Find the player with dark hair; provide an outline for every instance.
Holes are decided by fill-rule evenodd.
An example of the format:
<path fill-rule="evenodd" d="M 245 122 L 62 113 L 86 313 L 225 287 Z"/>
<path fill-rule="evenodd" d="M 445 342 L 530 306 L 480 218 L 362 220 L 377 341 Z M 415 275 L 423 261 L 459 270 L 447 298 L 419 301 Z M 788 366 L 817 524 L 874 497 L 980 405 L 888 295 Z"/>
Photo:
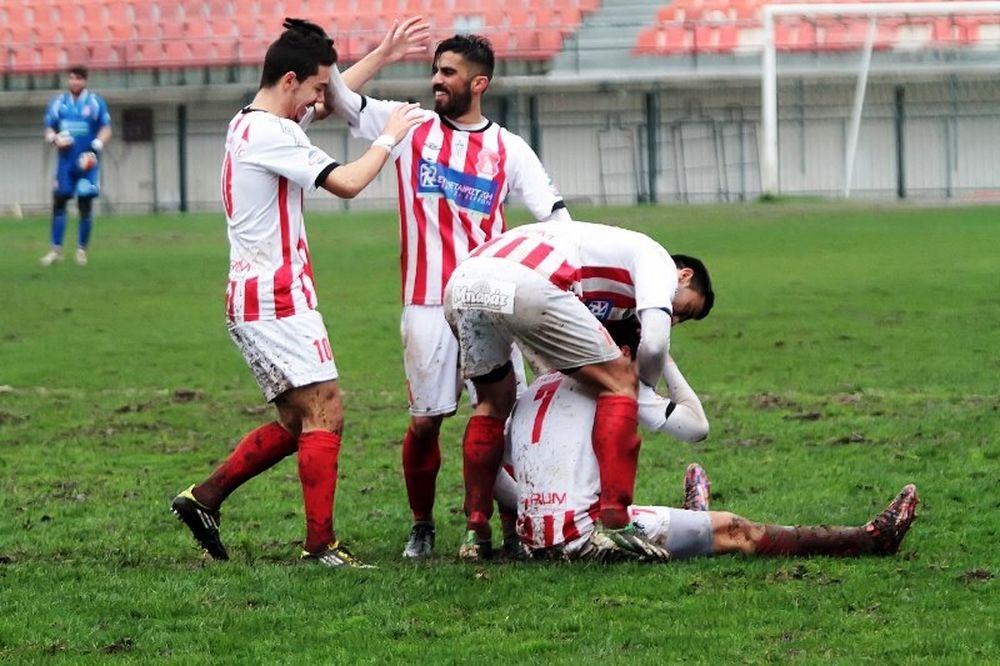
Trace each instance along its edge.
<path fill-rule="evenodd" d="M 467 537 L 459 555 L 473 560 L 489 556 L 493 487 L 503 452 L 504 425 L 515 401 L 515 387 L 508 348 L 513 341 L 546 366 L 572 377 L 593 391 L 597 399 L 591 437 L 602 488 L 598 531 L 609 546 L 652 558 L 666 555 L 631 522 L 627 508 L 632 502 L 640 443 L 637 431 L 637 379 L 654 388 L 662 377 L 670 382 L 667 363 L 671 325 L 707 316 L 715 300 L 710 279 L 702 264 L 688 257 L 689 266 L 679 268 L 662 246 L 644 234 L 616 227 L 574 221 L 527 225 L 513 229 L 476 249 L 453 273 L 444 294 L 445 314 L 459 340 L 463 375 L 473 381 L 479 401 L 469 421 L 463 443 L 466 491 Z M 634 365 L 625 358 L 601 322 L 625 319 L 637 315 L 642 327 Z"/>
<path fill-rule="evenodd" d="M 53 192 L 53 211 L 51 225 L 51 250 L 38 260 L 44 267 L 63 261 L 63 242 L 65 233 L 68 201 L 76 196 L 79 213 L 78 242 L 75 258 L 77 264 L 82 266 L 88 264 L 88 249 L 93 222 L 93 200 L 99 196 L 100 168 L 101 155 L 106 143 L 112 135 L 111 120 L 107 105 L 103 97 L 87 90 L 88 70 L 82 66 L 74 66 L 68 70 L 68 90 L 53 98 L 47 107 L 44 120 L 46 141 L 55 147 L 58 152 Z"/>
<path fill-rule="evenodd" d="M 598 460 L 591 443 L 591 428 L 598 408 L 594 389 L 573 376 L 554 372 L 538 377 L 515 404 L 508 429 L 508 466 L 497 478 L 498 497 L 505 504 L 517 507 L 517 535 L 533 558 L 577 560 L 665 560 L 730 553 L 763 556 L 829 555 L 833 556 L 890 555 L 896 552 L 916 516 L 918 497 L 915 485 L 906 485 L 884 511 L 860 527 L 786 526 L 753 522 L 729 512 L 709 511 L 709 480 L 697 463 L 689 466 L 685 477 L 683 510 L 662 506 L 627 506 L 633 524 L 662 552 L 654 554 L 612 547 L 596 525 L 601 505 L 603 473 L 598 471 Z M 669 432 L 688 442 L 701 435 L 696 397 L 681 397 L 691 390 L 675 367 L 673 381 L 668 380 L 670 395 L 665 414 L 640 396 L 639 418 L 647 430 Z M 632 357 L 632 345 L 616 336 L 626 358 Z"/>
<path fill-rule="evenodd" d="M 395 149 L 400 216 L 402 299 L 401 333 L 411 418 L 402 445 L 402 467 L 413 524 L 402 556 L 414 559 L 427 558 L 433 551 L 435 536 L 433 509 L 441 457 L 439 438 L 443 418 L 454 414 L 464 385 L 459 370 L 459 347 L 444 317 L 441 294 L 453 270 L 472 250 L 506 230 L 505 200 L 510 193 L 516 194 L 538 221 L 569 220 L 565 205 L 533 149 L 521 138 L 482 115 L 482 99 L 492 82 L 495 56 L 488 39 L 477 35 L 456 35 L 439 43 L 434 52 L 431 82 L 435 106 Z M 356 137 L 372 138 L 381 122 L 399 103 L 365 97 L 355 93 L 383 66 L 411 53 L 427 35 L 427 27 L 418 16 L 394 25 L 378 48 L 344 73 L 342 79 L 334 68 L 327 107 L 349 123 Z M 515 349 L 514 368 L 523 381 L 523 370 L 519 352 Z"/>
<path fill-rule="evenodd" d="M 334 502 L 343 419 L 337 371 L 323 318 L 317 310 L 317 297 L 303 217 L 304 191 L 322 188 L 341 198 L 353 198 L 377 176 L 394 146 L 420 118 L 415 104 L 399 105 L 385 118 L 379 136 L 358 160 L 342 164 L 311 143 L 304 131 L 315 116 L 315 105 L 322 102 L 336 56 L 332 41 L 320 27 L 303 20 L 285 19 L 285 31 L 267 50 L 259 90 L 251 103 L 239 111 L 229 124 L 221 182 L 231 248 L 226 307 L 229 333 L 244 356 L 266 399 L 275 405 L 278 419 L 247 433 L 227 459 L 206 480 L 176 495 L 171 506 L 204 550 L 215 559 L 229 559 L 219 533 L 220 505 L 242 484 L 296 451 L 305 507 L 306 536 L 302 558 L 332 567 L 363 566 L 338 540 L 333 529 Z"/>

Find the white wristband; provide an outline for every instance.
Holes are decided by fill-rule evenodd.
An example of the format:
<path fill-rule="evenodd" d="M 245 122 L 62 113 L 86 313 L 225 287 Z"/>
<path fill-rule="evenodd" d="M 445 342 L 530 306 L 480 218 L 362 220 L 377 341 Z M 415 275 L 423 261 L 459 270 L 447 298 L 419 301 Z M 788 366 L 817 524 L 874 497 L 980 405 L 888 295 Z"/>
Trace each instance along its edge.
<path fill-rule="evenodd" d="M 372 142 L 372 146 L 377 146 L 383 148 L 388 152 L 391 153 L 396 144 L 396 142 L 393 136 L 389 134 L 382 134 Z"/>
<path fill-rule="evenodd" d="M 99 152 L 103 150 L 104 145 L 100 138 L 95 138 L 91 144 L 91 148 L 95 151 Z"/>

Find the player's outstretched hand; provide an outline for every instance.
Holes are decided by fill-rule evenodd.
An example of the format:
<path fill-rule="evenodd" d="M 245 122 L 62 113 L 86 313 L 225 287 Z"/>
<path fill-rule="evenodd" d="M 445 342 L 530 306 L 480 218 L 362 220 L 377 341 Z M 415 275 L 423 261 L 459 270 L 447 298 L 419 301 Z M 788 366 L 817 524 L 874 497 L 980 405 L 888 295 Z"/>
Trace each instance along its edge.
<path fill-rule="evenodd" d="M 382 133 L 393 136 L 397 143 L 404 137 L 411 128 L 419 124 L 425 117 L 422 109 L 419 104 L 410 103 L 400 105 L 394 110 L 384 128 Z"/>
<path fill-rule="evenodd" d="M 410 54 L 423 53 L 427 50 L 430 39 L 430 25 L 420 16 L 414 16 L 401 22 L 396 18 L 377 48 L 380 52 L 386 63 L 395 62 Z"/>

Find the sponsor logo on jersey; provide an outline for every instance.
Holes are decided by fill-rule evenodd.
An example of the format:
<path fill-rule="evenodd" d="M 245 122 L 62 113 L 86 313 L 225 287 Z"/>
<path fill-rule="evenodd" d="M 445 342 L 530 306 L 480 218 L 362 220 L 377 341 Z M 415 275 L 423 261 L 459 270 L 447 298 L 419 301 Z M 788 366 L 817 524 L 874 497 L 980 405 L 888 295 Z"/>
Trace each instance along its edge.
<path fill-rule="evenodd" d="M 607 319 L 611 312 L 613 305 L 610 300 L 592 300 L 587 301 L 587 305 L 591 312 L 599 321 L 603 321 Z"/>
<path fill-rule="evenodd" d="M 526 508 L 533 506 L 541 506 L 557 504 L 566 504 L 567 493 L 543 492 L 531 492 L 525 499 L 521 500 L 522 505 Z"/>
<path fill-rule="evenodd" d="M 427 195 L 442 195 L 455 204 L 459 208 L 486 216 L 491 214 L 497 201 L 499 184 L 488 179 L 465 173 L 440 164 L 421 159 L 418 165 L 418 194 Z"/>
<path fill-rule="evenodd" d="M 478 310 L 509 314 L 513 313 L 514 301 L 516 286 L 512 283 L 493 280 L 485 280 L 469 281 L 458 280 L 451 288 L 452 307 L 455 309 Z"/>

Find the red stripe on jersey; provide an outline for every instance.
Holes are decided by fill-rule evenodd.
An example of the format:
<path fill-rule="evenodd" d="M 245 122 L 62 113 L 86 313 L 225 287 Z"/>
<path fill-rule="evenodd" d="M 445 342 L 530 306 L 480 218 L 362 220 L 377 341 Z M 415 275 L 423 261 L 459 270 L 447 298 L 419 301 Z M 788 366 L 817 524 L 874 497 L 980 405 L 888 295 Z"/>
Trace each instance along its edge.
<path fill-rule="evenodd" d="M 567 262 L 565 260 L 560 267 L 550 276 L 550 280 L 553 284 L 561 289 L 569 291 L 578 278 L 578 270 Z"/>
<path fill-rule="evenodd" d="M 408 239 L 406 217 L 406 208 L 403 195 L 404 189 L 404 184 L 402 170 L 399 159 L 397 157 L 396 165 L 398 200 L 400 228 L 401 249 L 400 258 L 401 290 L 401 298 L 405 301 L 405 292 L 408 260 L 409 256 Z"/>
<path fill-rule="evenodd" d="M 259 314 L 260 310 L 258 292 L 258 278 L 251 278 L 244 283 L 244 304 L 243 321 L 255 321 L 259 319 Z"/>
<path fill-rule="evenodd" d="M 503 129 L 497 133 L 498 155 L 499 155 L 498 166 L 498 175 L 496 179 L 496 190 L 498 197 L 503 193 L 506 186 L 506 168 L 507 152 L 503 140 Z M 501 222 L 501 226 L 497 234 L 502 233 L 507 230 L 502 198 L 498 198 L 492 217 L 494 218 L 499 215 Z"/>
<path fill-rule="evenodd" d="M 234 302 L 236 286 L 236 281 L 229 280 L 226 292 L 226 315 L 228 320 L 233 321 L 235 317 L 234 306 Z"/>
<path fill-rule="evenodd" d="M 628 285 L 634 285 L 630 272 L 624 269 L 611 267 L 589 266 L 585 266 L 580 269 L 580 279 L 595 278 L 600 278 L 613 280 Z"/>
<path fill-rule="evenodd" d="M 274 273 L 273 284 L 275 311 L 275 317 L 280 318 L 292 315 L 295 311 L 294 303 L 291 292 L 293 281 L 291 259 L 291 241 L 290 218 L 288 204 L 288 180 L 284 177 L 279 177 L 278 184 L 278 205 L 283 265 Z"/>
<path fill-rule="evenodd" d="M 434 122 L 426 122 L 415 131 L 411 143 L 413 153 L 412 158 L 411 188 L 414 194 L 414 201 L 412 210 L 417 227 L 417 234 L 416 263 L 411 303 L 416 304 L 424 304 L 427 300 L 427 275 L 428 267 L 427 263 L 426 242 L 427 221 L 425 213 L 417 195 L 419 187 L 419 168 L 422 149 Z M 405 233 L 405 220 L 403 232 Z"/>
<path fill-rule="evenodd" d="M 524 516 L 521 523 L 523 540 L 528 543 L 534 545 L 534 533 L 533 522 L 530 517 Z"/>
<path fill-rule="evenodd" d="M 611 302 L 614 307 L 629 308 L 634 308 L 636 304 L 634 297 L 615 292 L 605 291 L 584 291 L 581 298 L 585 301 L 590 300 L 606 300 Z"/>
<path fill-rule="evenodd" d="M 554 516 L 550 515 L 543 515 L 543 524 L 544 546 L 547 547 L 554 545 Z"/>
<path fill-rule="evenodd" d="M 478 176 L 479 171 L 477 167 L 479 156 L 483 148 L 484 136 L 483 132 L 473 132 L 468 134 L 468 144 L 465 161 L 464 172 L 470 175 L 474 174 Z M 469 248 L 475 247 L 475 243 L 471 240 L 472 221 L 467 212 L 459 210 L 459 217 L 463 227 L 470 236 Z M 496 203 L 489 216 L 481 220 L 484 241 L 491 237 L 490 230 L 492 228 Z"/>
<path fill-rule="evenodd" d="M 250 125 L 251 124 L 247 123 L 242 136 L 243 141 L 249 141 L 249 133 Z"/>
<path fill-rule="evenodd" d="M 445 197 L 441 197 L 438 202 L 438 224 L 442 253 L 442 263 L 441 286 L 442 292 L 457 263 L 454 236 L 454 225 L 452 212 L 448 201 Z"/>
<path fill-rule="evenodd" d="M 575 521 L 575 510 L 570 510 L 565 513 L 563 524 L 563 540 L 567 543 L 571 542 L 580 537 L 580 534 Z"/>
<path fill-rule="evenodd" d="M 484 254 L 492 247 L 500 242 L 504 239 L 497 237 L 490 240 L 479 246 L 470 252 L 470 257 L 477 256 Z"/>
<path fill-rule="evenodd" d="M 227 217 L 231 218 L 233 214 L 232 181 L 232 160 L 231 155 L 227 152 L 224 160 L 223 171 L 222 196 L 225 210 Z"/>
<path fill-rule="evenodd" d="M 455 218 L 448 198 L 443 196 L 438 199 L 437 214 L 437 222 L 441 245 L 442 256 L 441 277 L 441 283 L 442 291 L 456 264 L 456 256 L 454 242 L 454 230 Z M 447 167 L 451 160 L 452 147 L 454 136 L 454 130 L 448 126 L 442 125 L 443 135 L 442 147 L 439 153 L 437 162 Z"/>
<path fill-rule="evenodd" d="M 507 463 L 502 466 L 503 468 L 511 478 L 516 480 L 515 471 L 513 465 Z"/>
<path fill-rule="evenodd" d="M 505 258 L 510 254 L 522 243 L 527 240 L 525 236 L 518 236 L 509 243 L 505 245 L 492 255 L 498 258 Z"/>
<path fill-rule="evenodd" d="M 540 243 L 520 262 L 529 268 L 534 269 L 539 265 L 553 252 L 553 248 L 549 245 L 545 243 Z"/>

